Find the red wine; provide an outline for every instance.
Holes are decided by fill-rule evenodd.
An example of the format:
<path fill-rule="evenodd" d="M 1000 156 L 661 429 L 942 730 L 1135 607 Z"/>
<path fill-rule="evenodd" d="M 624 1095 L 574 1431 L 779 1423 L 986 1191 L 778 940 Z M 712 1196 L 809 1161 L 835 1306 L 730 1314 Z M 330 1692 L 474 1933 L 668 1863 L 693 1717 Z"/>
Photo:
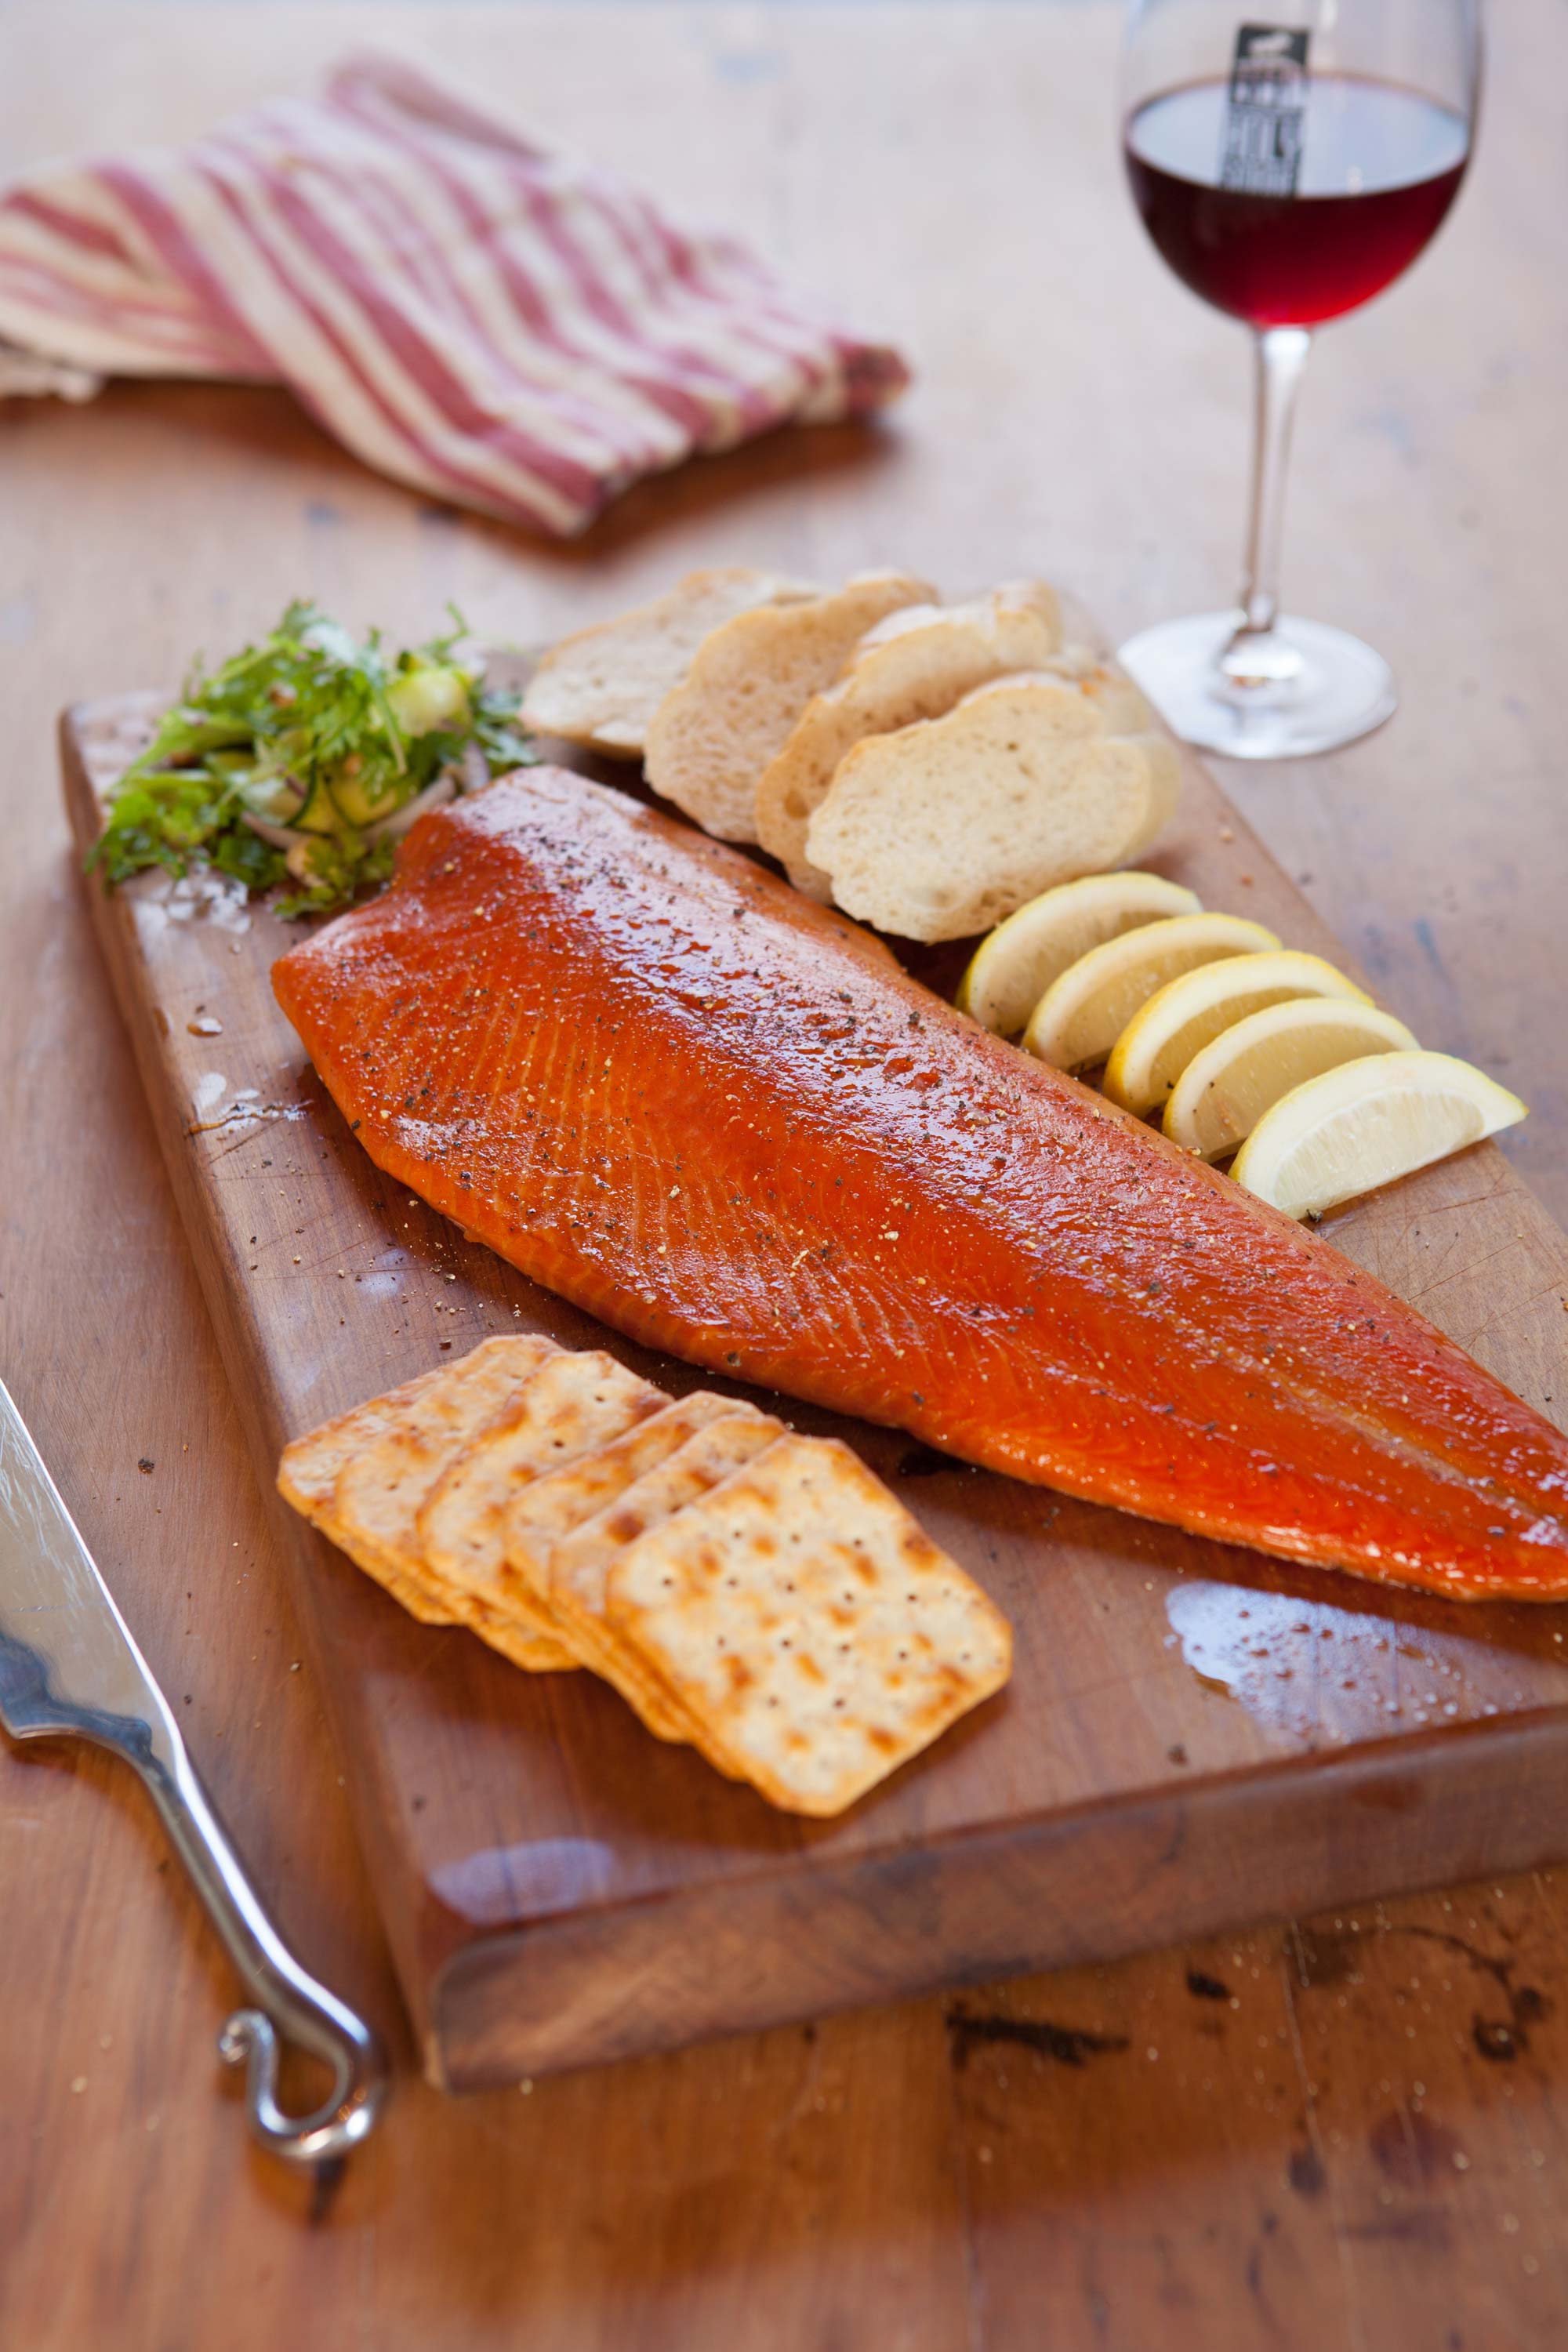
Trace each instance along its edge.
<path fill-rule="evenodd" d="M 1458 188 L 1468 156 L 1468 125 L 1462 115 L 1418 93 L 1389 84 L 1324 75 L 1308 84 L 1296 194 L 1268 194 L 1219 185 L 1229 89 L 1223 80 L 1181 87 L 1141 104 L 1126 126 L 1126 158 L 1134 197 L 1152 238 L 1167 264 L 1199 297 L 1255 326 L 1310 325 L 1342 315 L 1379 293 L 1415 259 L 1439 226 Z"/>

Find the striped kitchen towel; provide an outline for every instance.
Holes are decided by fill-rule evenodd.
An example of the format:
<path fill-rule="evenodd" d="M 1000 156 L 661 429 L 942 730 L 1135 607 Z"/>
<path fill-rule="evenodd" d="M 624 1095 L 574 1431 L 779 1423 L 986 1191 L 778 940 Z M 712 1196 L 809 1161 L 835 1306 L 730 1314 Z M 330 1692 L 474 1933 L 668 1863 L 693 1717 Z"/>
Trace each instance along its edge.
<path fill-rule="evenodd" d="M 825 421 L 872 409 L 898 394 L 908 378 L 893 349 L 850 335 L 731 237 L 679 227 L 626 179 L 514 129 L 405 62 L 367 55 L 334 69 L 321 97 L 264 103 L 184 149 L 148 149 L 28 174 L 0 195 L 0 335 L 30 359 L 97 373 L 285 383 L 322 425 L 371 466 L 421 490 L 558 535 L 575 534 L 637 478 L 789 421 Z"/>

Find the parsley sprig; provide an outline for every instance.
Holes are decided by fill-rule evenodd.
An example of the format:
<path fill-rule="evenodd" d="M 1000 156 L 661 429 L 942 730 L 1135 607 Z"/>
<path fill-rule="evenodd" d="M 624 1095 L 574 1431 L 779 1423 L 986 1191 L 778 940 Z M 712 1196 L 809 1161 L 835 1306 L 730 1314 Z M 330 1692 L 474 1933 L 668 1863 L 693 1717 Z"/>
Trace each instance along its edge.
<path fill-rule="evenodd" d="M 517 723 L 517 696 L 486 684 L 480 662 L 458 658 L 468 630 L 454 607 L 450 632 L 390 657 L 376 630 L 362 642 L 312 604 L 296 601 L 269 636 L 206 674 L 198 667 L 110 798 L 106 827 L 88 858 L 111 885 L 154 865 L 180 876 L 195 866 L 211 866 L 260 892 L 289 881 L 296 887 L 277 904 L 284 915 L 331 912 L 386 880 L 396 845 L 381 828 L 448 772 L 460 788 L 479 761 L 490 778 L 537 756 Z"/>

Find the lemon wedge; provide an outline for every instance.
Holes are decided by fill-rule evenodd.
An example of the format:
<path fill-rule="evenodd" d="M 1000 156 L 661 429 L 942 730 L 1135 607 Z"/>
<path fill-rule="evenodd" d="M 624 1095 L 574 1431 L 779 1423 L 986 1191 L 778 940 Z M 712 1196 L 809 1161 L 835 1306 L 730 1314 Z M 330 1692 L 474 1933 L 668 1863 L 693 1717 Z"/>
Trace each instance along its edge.
<path fill-rule="evenodd" d="M 1214 913 L 1199 913 L 1161 919 L 1110 939 L 1085 952 L 1047 986 L 1035 1007 L 1022 1042 L 1026 1050 L 1056 1067 L 1071 1070 L 1105 1060 L 1139 1008 L 1168 982 L 1194 968 L 1222 959 L 1279 948 L 1279 939 L 1261 925 L 1246 919 Z"/>
<path fill-rule="evenodd" d="M 1302 996 L 1266 1007 L 1235 1023 L 1191 1058 L 1168 1096 L 1163 1115 L 1163 1130 L 1173 1142 L 1208 1160 L 1217 1160 L 1235 1150 L 1275 1102 L 1296 1087 L 1342 1064 L 1371 1055 L 1417 1048 L 1417 1039 L 1395 1016 L 1360 1001 Z"/>
<path fill-rule="evenodd" d="M 955 1000 L 957 1007 L 999 1035 L 1012 1036 L 1023 1028 L 1044 990 L 1085 952 L 1105 940 L 1158 920 L 1201 912 L 1201 902 L 1194 892 L 1152 873 L 1132 870 L 1086 877 L 1051 888 L 1017 909 L 984 940 L 966 970 Z"/>
<path fill-rule="evenodd" d="M 1231 1176 L 1244 1187 L 1296 1219 L 1319 1214 L 1348 1199 L 1420 1169 L 1527 1117 L 1527 1105 L 1475 1067 L 1443 1054 L 1415 1050 L 1388 1053 L 1343 1064 L 1297 1086 L 1262 1116 L 1234 1162 Z"/>
<path fill-rule="evenodd" d="M 1365 992 L 1321 958 L 1295 950 L 1239 955 L 1196 968 L 1164 984 L 1135 1014 L 1115 1044 L 1105 1072 L 1102 1089 L 1112 1101 L 1140 1115 L 1162 1105 L 1194 1055 L 1238 1021 L 1267 1007 L 1300 996 L 1340 998 L 1370 1003 Z"/>

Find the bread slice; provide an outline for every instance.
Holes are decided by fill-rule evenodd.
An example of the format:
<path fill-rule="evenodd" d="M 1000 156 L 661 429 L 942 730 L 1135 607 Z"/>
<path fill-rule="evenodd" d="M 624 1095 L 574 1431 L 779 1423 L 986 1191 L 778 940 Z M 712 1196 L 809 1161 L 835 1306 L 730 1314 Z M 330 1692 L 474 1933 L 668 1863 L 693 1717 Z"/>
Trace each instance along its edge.
<path fill-rule="evenodd" d="M 1182 781 L 1181 756 L 1175 742 L 1164 733 L 1150 732 L 1114 737 L 1116 740 L 1136 743 L 1142 749 L 1150 771 L 1150 794 L 1142 828 L 1122 852 L 1116 864 L 1134 861 L 1157 840 L 1174 817 L 1179 803 Z"/>
<path fill-rule="evenodd" d="M 943 717 L 861 741 L 846 756 L 807 830 L 807 855 L 830 877 L 835 900 L 845 911 L 882 929 L 927 942 L 982 932 L 1048 887 L 1121 863 L 1142 851 L 1173 812 L 1181 775 L 1174 748 L 1163 735 L 1112 732 L 1096 698 L 1062 677 L 1038 672 L 998 680 L 973 690 Z"/>
<path fill-rule="evenodd" d="M 840 589 L 800 603 L 745 610 L 705 635 L 685 677 L 659 702 L 647 730 L 645 761 L 647 782 L 710 833 L 728 841 L 756 840 L 755 803 L 760 779 L 811 698 L 833 683 L 865 632 L 901 606 L 934 601 L 934 591 L 925 583 L 893 572 L 860 574 Z"/>
<path fill-rule="evenodd" d="M 809 819 L 826 795 L 840 760 L 859 740 L 947 712 L 963 695 L 993 677 L 1047 666 L 1059 641 L 1055 594 L 1042 583 L 1008 583 L 971 603 L 946 607 L 922 604 L 899 609 L 864 635 L 837 681 L 810 700 L 759 782 L 755 805 L 756 834 L 763 847 L 783 861 L 795 887 L 825 903 L 831 895 L 826 876 L 805 856 Z"/>
<path fill-rule="evenodd" d="M 1076 643 L 1066 646 L 1035 667 L 1079 687 L 1100 709 L 1110 734 L 1137 734 L 1156 730 L 1157 722 L 1152 708 L 1131 677 L 1109 657 Z"/>
<path fill-rule="evenodd" d="M 750 566 L 691 571 L 663 594 L 610 621 L 586 628 L 561 640 L 540 661 L 523 698 L 521 717 L 529 729 L 584 745 L 611 758 L 632 759 L 641 756 L 648 720 L 659 701 L 683 677 L 700 642 L 710 631 L 744 610 L 808 599 L 820 593 L 812 585 Z"/>

